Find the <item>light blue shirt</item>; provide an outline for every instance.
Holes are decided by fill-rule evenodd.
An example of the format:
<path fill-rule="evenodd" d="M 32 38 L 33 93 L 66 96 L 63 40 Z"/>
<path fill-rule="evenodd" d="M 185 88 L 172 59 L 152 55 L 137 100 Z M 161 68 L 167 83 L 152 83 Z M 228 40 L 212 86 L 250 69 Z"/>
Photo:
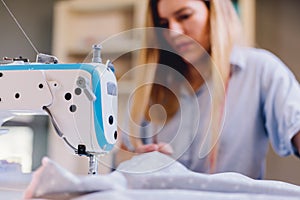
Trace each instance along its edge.
<path fill-rule="evenodd" d="M 269 52 L 264 50 L 251 48 L 237 47 L 233 50 L 231 58 L 232 67 L 230 80 L 228 85 L 225 109 L 226 113 L 223 129 L 219 138 L 219 148 L 216 172 L 238 172 L 253 178 L 258 179 L 263 178 L 265 167 L 265 159 L 268 148 L 268 142 L 270 141 L 275 151 L 281 156 L 285 156 L 296 152 L 291 143 L 291 139 L 300 129 L 300 89 L 299 84 L 288 68 L 275 56 Z M 211 97 L 208 83 L 200 88 L 196 94 L 196 98 L 189 95 L 182 95 L 180 99 L 180 110 L 168 123 L 161 127 L 148 126 L 142 130 L 143 136 L 147 138 L 145 143 L 151 143 L 150 135 L 157 134 L 157 140 L 161 142 L 168 142 L 174 149 L 174 157 L 190 169 L 197 172 L 209 173 L 209 163 L 206 158 L 201 153 L 204 148 L 200 148 L 201 144 L 210 124 L 210 115 Z"/>

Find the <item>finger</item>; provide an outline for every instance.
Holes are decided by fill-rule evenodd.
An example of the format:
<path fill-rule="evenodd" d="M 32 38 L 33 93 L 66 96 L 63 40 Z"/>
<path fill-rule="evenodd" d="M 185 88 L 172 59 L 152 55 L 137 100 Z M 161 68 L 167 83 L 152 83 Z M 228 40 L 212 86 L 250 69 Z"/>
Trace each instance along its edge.
<path fill-rule="evenodd" d="M 163 143 L 162 143 L 158 144 L 159 149 L 158 150 L 158 151 L 167 155 L 172 155 L 173 153 L 174 152 L 172 147 L 171 146 L 171 145 Z"/>
<path fill-rule="evenodd" d="M 146 144 L 148 145 L 143 145 L 136 148 L 136 153 L 144 153 L 148 152 L 157 151 L 159 148 L 157 144 Z"/>

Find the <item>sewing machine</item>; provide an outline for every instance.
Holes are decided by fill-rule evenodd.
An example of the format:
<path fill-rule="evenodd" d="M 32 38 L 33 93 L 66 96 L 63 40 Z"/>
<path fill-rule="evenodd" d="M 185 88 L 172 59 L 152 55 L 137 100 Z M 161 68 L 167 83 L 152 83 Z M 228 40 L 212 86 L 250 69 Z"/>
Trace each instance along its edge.
<path fill-rule="evenodd" d="M 17 115 L 49 115 L 52 124 L 57 133 L 66 143 L 70 147 L 79 155 L 84 155 L 90 157 L 89 166 L 89 174 L 97 174 L 97 155 L 107 153 L 112 149 L 117 139 L 117 84 L 112 63 L 108 62 L 103 64 L 101 58 L 101 46 L 95 45 L 93 51 L 92 63 L 76 64 L 59 64 L 55 57 L 42 54 L 38 54 L 36 63 L 30 63 L 27 59 L 21 58 L 10 59 L 6 58 L 0 62 L 0 127 L 5 122 Z M 4 129 L 0 129 L 0 134 L 8 131 Z"/>

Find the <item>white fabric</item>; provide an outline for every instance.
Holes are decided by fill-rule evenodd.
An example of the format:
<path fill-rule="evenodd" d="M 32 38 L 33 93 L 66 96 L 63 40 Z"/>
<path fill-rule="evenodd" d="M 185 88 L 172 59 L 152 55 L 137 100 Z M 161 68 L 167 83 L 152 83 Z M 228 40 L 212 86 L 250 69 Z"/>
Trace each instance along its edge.
<path fill-rule="evenodd" d="M 128 161 L 123 162 L 116 171 L 106 175 L 97 175 L 77 176 L 69 172 L 47 158 L 43 159 L 41 168 L 36 171 L 30 185 L 26 191 L 26 197 L 45 198 L 74 198 L 78 200 L 89 199 L 119 199 L 123 200 L 136 199 L 154 199 L 158 200 L 173 199 L 171 200 L 182 199 L 240 199 L 285 199 L 290 200 L 295 199 L 299 199 L 300 193 L 300 187 L 295 185 L 277 181 L 255 180 L 240 174 L 234 173 L 223 173 L 211 175 L 192 172 L 179 163 L 165 155 L 155 152 L 139 155 Z"/>

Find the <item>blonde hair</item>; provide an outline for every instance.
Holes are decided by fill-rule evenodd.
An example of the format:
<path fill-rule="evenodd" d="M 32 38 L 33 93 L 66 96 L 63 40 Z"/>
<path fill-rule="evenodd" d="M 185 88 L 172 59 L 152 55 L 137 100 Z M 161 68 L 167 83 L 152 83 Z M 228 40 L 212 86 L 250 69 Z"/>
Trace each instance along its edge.
<path fill-rule="evenodd" d="M 230 57 L 232 49 L 235 44 L 240 43 L 241 30 L 241 26 L 237 15 L 230 0 L 210 0 L 208 4 L 210 12 L 209 21 L 210 19 L 210 36 L 211 58 L 214 65 L 212 68 L 213 92 L 213 98 L 211 116 L 212 114 L 212 123 L 210 133 L 212 138 L 212 142 L 216 144 L 217 138 L 222 128 L 222 123 L 224 116 L 223 107 L 224 107 L 226 91 L 226 85 L 230 77 Z M 148 119 L 148 115 L 150 106 L 157 103 L 162 104 L 166 110 L 167 116 L 167 121 L 172 118 L 179 108 L 178 100 L 174 96 L 167 88 L 152 84 L 148 84 L 140 88 L 134 93 L 131 114 L 133 121 L 140 125 L 143 119 Z M 152 48 L 150 49 L 143 49 L 141 53 L 141 64 L 154 63 L 158 63 L 159 61 L 161 50 Z M 149 3 L 146 19 L 146 27 L 154 27 L 158 25 L 155 21 L 158 16 L 158 12 L 154 8 L 159 0 L 150 0 Z M 144 76 L 140 76 L 137 83 L 140 87 L 145 81 L 145 80 L 154 82 L 157 72 L 156 73 L 157 68 L 153 67 L 149 68 L 145 67 Z M 132 143 L 135 147 L 141 144 L 139 137 L 139 130 L 136 128 L 131 128 Z M 217 157 L 218 145 L 214 145 L 214 148 L 210 157 L 211 161 L 211 171 L 214 171 Z M 158 39 L 155 33 L 147 33 L 147 41 L 156 42 Z M 167 98 L 169 103 L 164 105 L 163 100 Z"/>
<path fill-rule="evenodd" d="M 219 133 L 222 131 L 224 117 L 225 117 L 224 109 L 225 103 L 227 85 L 230 78 L 230 68 L 231 70 L 230 59 L 231 53 L 234 45 L 243 43 L 241 37 L 241 27 L 240 22 L 236 13 L 230 0 L 210 0 L 210 22 L 211 32 L 210 30 L 211 38 L 211 58 L 214 63 L 214 67 L 212 67 L 213 93 L 212 112 L 212 121 L 213 123 L 211 127 L 212 141 L 215 144 L 212 144 L 213 148 L 212 154 L 210 157 L 211 161 L 210 166 L 211 173 L 215 171 L 217 157 L 218 147 L 217 141 Z M 219 77 L 220 74 L 221 80 Z"/>

